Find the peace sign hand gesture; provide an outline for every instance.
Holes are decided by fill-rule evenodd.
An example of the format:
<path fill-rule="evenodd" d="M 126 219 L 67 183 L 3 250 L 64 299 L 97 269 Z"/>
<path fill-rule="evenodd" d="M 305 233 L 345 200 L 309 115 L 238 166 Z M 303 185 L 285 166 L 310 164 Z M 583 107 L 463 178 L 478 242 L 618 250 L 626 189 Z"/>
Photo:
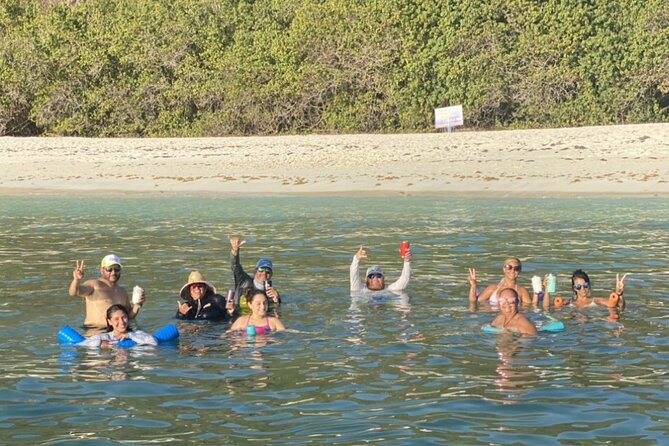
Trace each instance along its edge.
<path fill-rule="evenodd" d="M 82 259 L 81 261 L 77 260 L 76 262 L 75 260 L 75 268 L 73 271 L 73 278 L 77 280 L 79 280 L 83 279 L 84 275 L 84 262 Z"/>
<path fill-rule="evenodd" d="M 627 273 L 622 276 L 621 278 L 619 274 L 616 274 L 616 293 L 620 295 L 621 294 L 623 294 L 625 280 L 628 273 Z"/>
<path fill-rule="evenodd" d="M 470 285 L 470 286 L 475 287 L 477 286 L 477 282 L 476 271 L 474 268 L 469 268 L 469 274 L 468 278 Z"/>

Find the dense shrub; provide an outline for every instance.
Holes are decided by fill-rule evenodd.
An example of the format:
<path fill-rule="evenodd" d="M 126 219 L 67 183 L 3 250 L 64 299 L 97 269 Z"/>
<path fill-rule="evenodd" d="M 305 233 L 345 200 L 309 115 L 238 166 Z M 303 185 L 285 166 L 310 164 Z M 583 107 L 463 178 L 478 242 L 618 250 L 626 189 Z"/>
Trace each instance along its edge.
<path fill-rule="evenodd" d="M 467 126 L 476 128 L 545 127 L 669 121 L 669 2 L 657 0 L 511 0 L 487 2 L 472 0 L 78 0 L 0 0 L 0 135 L 161 136 L 206 136 L 325 132 L 389 132 L 428 131 L 433 125 L 433 108 L 462 103 Z"/>

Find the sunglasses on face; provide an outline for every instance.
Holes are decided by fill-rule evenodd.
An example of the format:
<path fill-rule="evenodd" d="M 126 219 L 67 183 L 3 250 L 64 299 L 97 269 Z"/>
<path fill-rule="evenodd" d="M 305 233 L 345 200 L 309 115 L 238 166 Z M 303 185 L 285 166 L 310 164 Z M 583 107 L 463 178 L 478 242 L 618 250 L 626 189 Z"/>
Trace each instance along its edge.
<path fill-rule="evenodd" d="M 194 288 L 205 288 L 206 286 L 205 284 L 201 284 L 197 283 L 199 284 L 193 284 L 189 287 Z"/>
<path fill-rule="evenodd" d="M 257 272 L 269 274 L 272 274 L 272 269 L 263 267 L 257 269 Z"/>
<path fill-rule="evenodd" d="M 589 289 L 589 285 L 588 283 L 584 283 L 583 285 L 578 284 L 574 285 L 574 288 L 576 291 L 580 291 L 582 289 Z"/>
<path fill-rule="evenodd" d="M 521 271 L 521 267 L 520 265 L 516 265 L 506 264 L 505 266 L 504 264 L 504 269 L 508 271 L 514 271 L 519 272 Z"/>
<path fill-rule="evenodd" d="M 372 273 L 367 276 L 367 279 L 379 279 L 383 278 L 383 275 L 379 273 Z"/>
<path fill-rule="evenodd" d="M 117 273 L 117 274 L 121 272 L 121 269 L 119 268 L 106 267 L 108 268 L 104 268 L 106 272 L 110 273 L 113 272 Z"/>

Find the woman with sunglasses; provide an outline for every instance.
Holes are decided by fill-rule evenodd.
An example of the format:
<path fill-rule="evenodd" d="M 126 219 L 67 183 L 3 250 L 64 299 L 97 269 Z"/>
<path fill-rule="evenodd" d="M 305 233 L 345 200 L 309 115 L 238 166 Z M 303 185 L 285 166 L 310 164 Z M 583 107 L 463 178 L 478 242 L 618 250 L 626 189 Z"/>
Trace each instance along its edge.
<path fill-rule="evenodd" d="M 511 288 L 506 288 L 498 291 L 499 297 L 500 313 L 493 321 L 490 325 L 494 327 L 502 330 L 502 332 L 515 333 L 525 335 L 536 335 L 537 331 L 536 326 L 525 316 L 519 312 L 519 297 L 517 292 Z"/>
<path fill-rule="evenodd" d="M 492 284 L 488 286 L 482 291 L 478 292 L 476 272 L 474 268 L 469 268 L 469 281 L 470 285 L 469 302 L 487 302 L 493 305 L 499 305 L 499 292 L 503 289 L 510 288 L 515 290 L 523 304 L 528 304 L 532 302 L 529 292 L 525 287 L 519 285 L 517 281 L 519 275 L 522 269 L 521 261 L 516 257 L 508 257 L 504 263 L 503 270 L 504 277 L 496 284 Z"/>
<path fill-rule="evenodd" d="M 622 275 L 616 274 L 616 281 L 615 290 L 608 298 L 590 297 L 592 284 L 587 273 L 580 269 L 574 271 L 571 277 L 573 296 L 571 299 L 565 301 L 559 297 L 554 297 L 554 303 L 558 308 L 566 303 L 581 309 L 590 307 L 605 306 L 609 308 L 616 308 L 622 311 L 625 307 L 625 302 L 623 294 L 624 284 L 627 274 Z M 546 294 L 545 299 L 550 300 L 550 295 Z"/>

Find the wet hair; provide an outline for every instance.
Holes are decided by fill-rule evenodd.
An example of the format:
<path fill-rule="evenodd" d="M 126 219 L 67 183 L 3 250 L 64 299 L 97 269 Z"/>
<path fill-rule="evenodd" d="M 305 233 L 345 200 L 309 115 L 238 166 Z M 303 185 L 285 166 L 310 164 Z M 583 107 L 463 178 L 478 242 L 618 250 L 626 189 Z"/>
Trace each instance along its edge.
<path fill-rule="evenodd" d="M 592 285 L 590 280 L 588 274 L 581 269 L 580 269 L 573 271 L 571 278 L 572 291 L 574 295 L 575 298 L 576 296 L 576 291 L 574 290 L 575 280 L 576 279 L 580 279 L 584 280 L 591 288 Z"/>
<path fill-rule="evenodd" d="M 109 332 L 113 331 L 113 327 L 107 322 L 111 319 L 113 314 L 118 311 L 122 311 L 129 319 L 129 313 L 126 307 L 122 305 L 118 304 L 114 304 L 114 305 L 109 306 L 106 312 L 107 330 Z M 129 327 L 128 326 L 128 331 L 131 331 Z"/>

